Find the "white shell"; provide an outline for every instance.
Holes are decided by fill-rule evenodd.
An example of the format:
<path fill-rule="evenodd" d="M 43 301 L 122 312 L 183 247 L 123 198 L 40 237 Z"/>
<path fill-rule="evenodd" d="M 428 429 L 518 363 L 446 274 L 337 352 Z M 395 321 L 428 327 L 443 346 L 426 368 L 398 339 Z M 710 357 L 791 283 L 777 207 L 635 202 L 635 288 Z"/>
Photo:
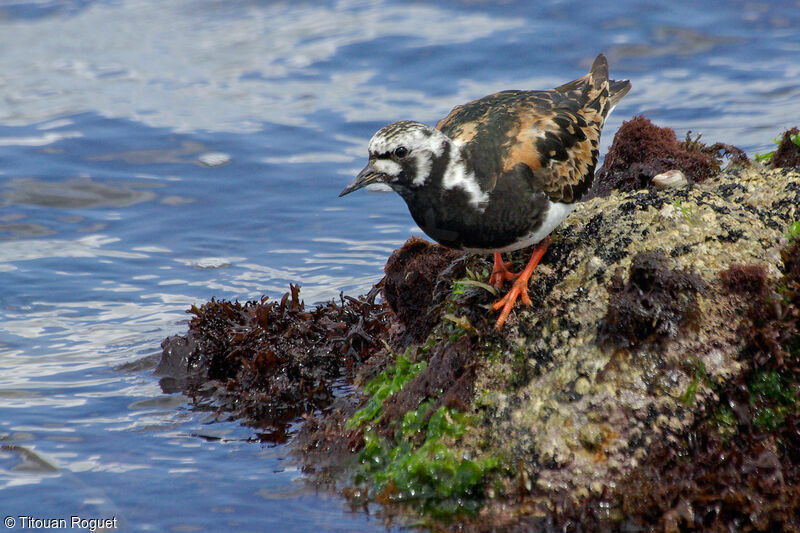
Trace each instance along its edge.
<path fill-rule="evenodd" d="M 682 187 L 688 184 L 688 180 L 681 170 L 674 169 L 659 174 L 653 177 L 651 181 L 654 186 L 659 189 L 674 188 Z"/>

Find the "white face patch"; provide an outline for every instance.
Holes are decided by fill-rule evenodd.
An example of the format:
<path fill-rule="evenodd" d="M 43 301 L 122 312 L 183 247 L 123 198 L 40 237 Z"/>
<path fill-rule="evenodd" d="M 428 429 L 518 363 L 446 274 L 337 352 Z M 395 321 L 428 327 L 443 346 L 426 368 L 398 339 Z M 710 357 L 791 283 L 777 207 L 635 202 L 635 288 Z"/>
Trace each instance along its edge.
<path fill-rule="evenodd" d="M 432 163 L 431 158 L 428 153 L 418 151 L 412 153 L 416 162 L 416 174 L 411 183 L 416 186 L 421 186 L 425 184 L 430 174 L 432 167 Z"/>
<path fill-rule="evenodd" d="M 392 160 L 388 159 L 376 159 L 372 165 L 375 170 L 394 177 L 399 176 L 403 168 L 396 162 Z"/>
<path fill-rule="evenodd" d="M 488 193 L 482 191 L 473 172 L 467 170 L 466 164 L 460 154 L 459 145 L 453 145 L 453 154 L 458 154 L 457 158 L 450 159 L 441 182 L 444 189 L 452 189 L 458 187 L 465 191 L 469 197 L 470 204 L 483 212 L 489 199 Z"/>

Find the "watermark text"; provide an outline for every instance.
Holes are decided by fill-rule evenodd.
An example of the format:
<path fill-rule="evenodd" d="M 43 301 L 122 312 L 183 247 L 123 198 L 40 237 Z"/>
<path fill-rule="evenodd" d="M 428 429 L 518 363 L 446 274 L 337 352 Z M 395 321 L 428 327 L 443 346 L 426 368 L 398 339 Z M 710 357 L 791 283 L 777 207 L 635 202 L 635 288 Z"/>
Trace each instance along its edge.
<path fill-rule="evenodd" d="M 4 520 L 4 524 L 7 529 L 17 528 L 22 529 L 70 529 L 83 530 L 91 532 L 102 530 L 117 529 L 118 525 L 118 521 L 117 517 L 104 518 L 90 518 L 73 515 L 67 518 L 57 517 L 49 517 L 45 518 L 26 515 L 19 515 L 17 516 L 6 516 Z"/>

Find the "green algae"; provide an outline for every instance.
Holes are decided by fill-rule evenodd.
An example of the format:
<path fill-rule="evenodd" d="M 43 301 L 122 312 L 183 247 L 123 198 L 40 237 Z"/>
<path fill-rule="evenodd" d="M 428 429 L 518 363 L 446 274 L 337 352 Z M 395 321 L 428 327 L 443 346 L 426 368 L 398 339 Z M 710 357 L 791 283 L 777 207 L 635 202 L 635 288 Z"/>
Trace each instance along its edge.
<path fill-rule="evenodd" d="M 473 416 L 442 406 L 429 416 L 433 401 L 428 399 L 416 409 L 407 413 L 391 439 L 382 438 L 372 427 L 364 432 L 365 445 L 359 456 L 360 468 L 356 478 L 356 482 L 369 484 L 372 496 L 379 501 L 401 503 L 417 502 L 429 515 L 440 518 L 477 509 L 484 491 L 487 475 L 499 468 L 502 462 L 496 457 L 491 455 L 473 460 L 452 444 L 465 434 L 474 423 Z"/>
<path fill-rule="evenodd" d="M 737 433 L 737 423 L 736 416 L 733 410 L 728 406 L 720 404 L 713 412 L 712 416 L 710 418 L 711 423 L 710 427 L 718 432 L 723 438 L 728 439 L 734 437 Z"/>
<path fill-rule="evenodd" d="M 798 220 L 789 225 L 787 231 L 784 235 L 787 239 L 791 241 L 796 239 L 800 239 L 800 220 Z"/>
<path fill-rule="evenodd" d="M 366 404 L 348 419 L 345 426 L 349 429 L 363 429 L 363 445 L 354 477 L 354 484 L 365 487 L 368 498 L 384 503 L 416 504 L 428 516 L 439 519 L 479 509 L 488 475 L 500 467 L 500 459 L 492 455 L 475 458 L 455 445 L 477 422 L 476 417 L 447 406 L 436 407 L 436 399 L 424 399 L 416 408 L 405 413 L 401 420 L 396 420 L 390 424 L 390 436 L 380 429 L 383 422 L 384 402 L 393 395 L 399 393 L 410 381 L 428 368 L 427 361 L 411 362 L 408 349 L 405 355 L 398 356 L 396 362 L 367 383 L 363 390 L 370 397 Z"/>
<path fill-rule="evenodd" d="M 681 212 L 683 219 L 688 223 L 692 225 L 697 225 L 697 223 L 693 216 L 692 210 L 692 206 L 683 206 L 681 198 L 676 198 L 673 203 L 675 209 Z"/>
<path fill-rule="evenodd" d="M 382 414 L 384 400 L 402 389 L 414 377 L 427 368 L 427 361 L 412 363 L 408 357 L 402 355 L 397 357 L 395 364 L 385 370 L 366 384 L 363 390 L 370 397 L 365 406 L 357 411 L 346 423 L 346 429 L 356 429 L 368 422 L 376 421 Z"/>
<path fill-rule="evenodd" d="M 689 384 L 686 390 L 680 399 L 684 405 L 689 406 L 693 403 L 697 389 L 702 380 L 711 384 L 711 382 L 705 369 L 705 365 L 701 361 L 697 361 L 695 371 Z"/>
<path fill-rule="evenodd" d="M 787 372 L 782 372 L 775 369 L 757 371 L 751 378 L 748 384 L 750 395 L 750 406 L 753 411 L 753 423 L 768 431 L 775 431 L 785 422 L 787 415 L 798 412 L 798 405 L 797 384 L 793 376 Z"/>

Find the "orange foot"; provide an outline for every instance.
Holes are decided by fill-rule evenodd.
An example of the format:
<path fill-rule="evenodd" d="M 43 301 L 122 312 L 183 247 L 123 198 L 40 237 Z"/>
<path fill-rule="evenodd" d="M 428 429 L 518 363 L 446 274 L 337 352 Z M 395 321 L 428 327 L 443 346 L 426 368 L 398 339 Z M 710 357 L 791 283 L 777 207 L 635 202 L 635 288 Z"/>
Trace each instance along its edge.
<path fill-rule="evenodd" d="M 498 288 L 502 288 L 504 281 L 516 278 L 518 274 L 510 271 L 507 269 L 511 266 L 511 262 L 503 262 L 502 257 L 500 253 L 494 253 L 494 265 L 489 281 L 490 284 Z"/>
<path fill-rule="evenodd" d="M 497 310 L 502 309 L 495 325 L 495 330 L 499 330 L 502 326 L 509 315 L 517 299 L 520 297 L 524 305 L 531 306 L 532 303 L 528 294 L 528 286 L 529 280 L 535 268 L 545 253 L 550 242 L 549 236 L 536 245 L 529 261 L 524 270 L 520 273 L 509 292 L 501 299 L 492 305 L 492 310 Z M 495 271 L 497 268 L 497 261 L 499 254 L 495 254 Z"/>

